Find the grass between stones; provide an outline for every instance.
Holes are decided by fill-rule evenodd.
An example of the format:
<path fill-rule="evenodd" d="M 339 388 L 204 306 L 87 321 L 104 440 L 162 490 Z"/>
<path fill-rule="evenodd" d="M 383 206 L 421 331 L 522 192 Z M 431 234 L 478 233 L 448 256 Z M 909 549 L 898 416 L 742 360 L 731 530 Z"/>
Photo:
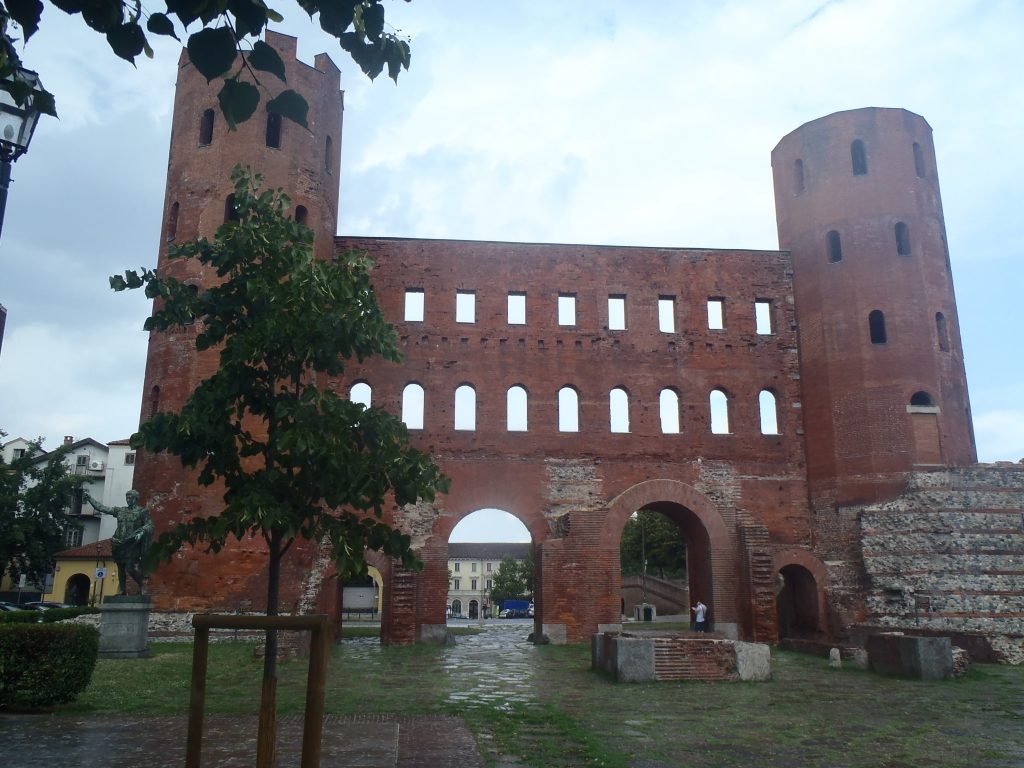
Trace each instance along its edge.
<path fill-rule="evenodd" d="M 916 766 L 1018 766 L 1024 763 L 1024 668 L 976 666 L 964 680 L 932 682 L 891 679 L 849 668 L 830 670 L 826 660 L 782 652 L 773 653 L 774 680 L 766 683 L 690 683 L 618 684 L 590 671 L 588 646 L 527 646 L 470 656 L 460 647 L 380 648 L 373 639 L 357 638 L 346 632 L 346 642 L 332 650 L 327 685 L 328 714 L 409 716 L 444 713 L 462 717 L 475 735 L 482 755 L 491 766 L 598 766 L 639 768 L 782 765 L 889 768 Z M 153 643 L 149 660 L 100 661 L 88 690 L 62 714 L 185 714 L 188 704 L 192 645 Z M 207 709 L 210 714 L 254 714 L 257 708 L 261 665 L 249 643 L 211 644 Z M 279 710 L 282 715 L 302 712 L 307 662 L 299 659 L 281 664 Z"/>

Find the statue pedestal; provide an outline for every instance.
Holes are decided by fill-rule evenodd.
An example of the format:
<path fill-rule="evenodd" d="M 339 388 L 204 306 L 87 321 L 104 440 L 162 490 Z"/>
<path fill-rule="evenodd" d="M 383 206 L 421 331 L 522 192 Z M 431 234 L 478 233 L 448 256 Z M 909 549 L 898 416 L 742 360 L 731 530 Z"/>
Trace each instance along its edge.
<path fill-rule="evenodd" d="M 107 659 L 122 658 L 140 658 L 148 656 L 147 640 L 150 605 L 149 597 L 145 595 L 119 595 L 106 598 L 102 605 L 99 647 L 99 657 Z"/>

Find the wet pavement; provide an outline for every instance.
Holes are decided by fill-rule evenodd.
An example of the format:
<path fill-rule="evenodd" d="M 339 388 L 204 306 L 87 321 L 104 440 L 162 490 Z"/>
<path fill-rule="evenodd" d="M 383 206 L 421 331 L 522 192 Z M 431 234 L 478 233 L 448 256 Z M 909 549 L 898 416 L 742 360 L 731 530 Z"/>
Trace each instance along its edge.
<path fill-rule="evenodd" d="M 186 716 L 92 717 L 0 714 L 0 764 L 6 768 L 51 768 L 55 765 L 85 768 L 129 767 L 178 768 L 183 765 L 187 726 Z M 324 768 L 356 766 L 363 768 L 476 768 L 484 764 L 472 735 L 460 718 L 441 716 L 395 717 L 385 716 L 329 716 L 325 717 L 321 764 Z M 486 621 L 480 634 L 459 636 L 456 645 L 445 647 L 441 663 L 449 684 L 448 701 L 465 705 L 478 703 L 497 708 L 529 700 L 534 683 L 534 646 L 524 640 L 532 628 L 532 621 Z M 209 716 L 204 720 L 203 767 L 253 766 L 255 757 L 256 718 Z M 302 717 L 288 716 L 279 721 L 279 768 L 300 765 Z M 346 640 L 346 655 L 370 657 L 381 652 L 378 640 Z M 476 622 L 455 622 L 451 625 L 476 626 Z"/>

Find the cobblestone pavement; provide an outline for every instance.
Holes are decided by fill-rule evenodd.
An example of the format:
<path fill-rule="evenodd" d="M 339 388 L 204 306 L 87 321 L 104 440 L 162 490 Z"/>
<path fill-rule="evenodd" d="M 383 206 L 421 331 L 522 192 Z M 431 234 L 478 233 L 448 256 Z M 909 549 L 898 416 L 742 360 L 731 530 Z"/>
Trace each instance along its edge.
<path fill-rule="evenodd" d="M 45 715 L 0 715 L 0 764 L 6 768 L 51 768 L 56 765 L 78 768 L 134 768 L 180 768 L 183 764 L 187 725 L 186 717 L 76 717 Z M 369 768 L 477 768 L 484 765 L 471 734 L 461 719 L 441 716 L 406 717 L 370 716 L 345 717 L 327 716 L 325 722 L 321 765 Z M 511 701 L 528 701 L 533 684 L 535 647 L 526 641 L 532 622 L 509 621 L 486 623 L 482 633 L 458 637 L 458 643 L 445 649 L 443 665 L 452 702 L 481 702 L 498 708 Z M 222 768 L 253 765 L 255 757 L 255 718 L 209 716 L 204 723 L 203 766 Z M 299 765 L 302 726 L 301 717 L 281 718 L 279 730 L 279 768 Z M 380 652 L 376 637 L 346 642 L 347 654 L 369 656 Z M 502 659 L 497 672 L 493 661 Z"/>

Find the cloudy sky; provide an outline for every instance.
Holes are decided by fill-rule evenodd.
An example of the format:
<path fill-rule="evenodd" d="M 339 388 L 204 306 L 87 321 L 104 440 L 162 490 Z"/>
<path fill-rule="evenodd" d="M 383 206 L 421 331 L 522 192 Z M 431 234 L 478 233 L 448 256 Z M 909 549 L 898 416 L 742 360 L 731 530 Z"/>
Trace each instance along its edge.
<path fill-rule="evenodd" d="M 1018 315 L 1024 283 L 1024 236 L 1021 222 L 1024 120 L 1024 5 L 1014 0 L 803 0 L 751 1 L 471 0 L 389 2 L 388 22 L 412 38 L 412 67 L 395 85 L 384 77 L 371 84 L 290 0 L 271 3 L 287 17 L 278 30 L 299 36 L 303 59 L 327 50 L 343 70 L 346 108 L 342 163 L 341 234 L 663 246 L 776 249 L 770 151 L 782 136 L 809 120 L 840 110 L 869 106 L 904 107 L 924 116 L 933 127 L 980 460 L 1017 460 L 1024 457 L 1024 363 Z M 22 56 L 57 97 L 60 120 L 42 119 L 30 152 L 15 165 L 0 248 L 0 301 L 9 311 L 0 364 L 0 427 L 13 436 L 41 436 L 54 448 L 65 434 L 108 442 L 134 432 L 140 407 L 146 338 L 140 327 L 150 308 L 141 296 L 111 293 L 106 277 L 125 268 L 155 264 L 162 208 L 177 47 L 167 40 L 136 69 L 112 56 L 103 39 L 47 3 L 41 28 Z"/>

